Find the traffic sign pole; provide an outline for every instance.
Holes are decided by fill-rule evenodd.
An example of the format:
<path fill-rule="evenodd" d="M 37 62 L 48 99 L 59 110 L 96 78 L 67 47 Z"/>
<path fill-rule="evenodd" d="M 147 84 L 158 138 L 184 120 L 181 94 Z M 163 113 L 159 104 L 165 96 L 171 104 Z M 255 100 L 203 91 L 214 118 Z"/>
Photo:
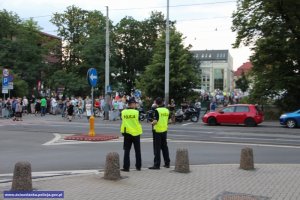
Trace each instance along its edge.
<path fill-rule="evenodd" d="M 94 88 L 97 84 L 98 80 L 98 77 L 96 69 L 92 68 L 90 68 L 87 73 L 87 77 L 89 85 L 91 86 L 91 97 L 92 101 L 91 112 L 91 116 L 89 120 L 90 124 L 89 136 L 93 137 L 94 135 L 95 137 L 94 124 Z"/>
<path fill-rule="evenodd" d="M 91 106 L 92 110 L 91 108 L 91 114 L 94 115 L 94 87 L 91 87 L 91 91 L 92 103 L 92 108 Z"/>

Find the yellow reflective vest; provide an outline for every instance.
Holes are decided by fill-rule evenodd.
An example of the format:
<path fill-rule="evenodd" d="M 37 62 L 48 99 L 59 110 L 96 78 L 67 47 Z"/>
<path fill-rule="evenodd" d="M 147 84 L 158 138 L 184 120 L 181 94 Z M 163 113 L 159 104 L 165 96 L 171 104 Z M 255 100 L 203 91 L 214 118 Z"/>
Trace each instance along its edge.
<path fill-rule="evenodd" d="M 123 109 L 121 116 L 122 118 L 121 133 L 125 133 L 129 134 L 133 136 L 137 136 L 142 134 L 142 127 L 139 121 L 139 113 L 137 110 L 133 109 L 125 109 L 124 111 Z"/>
<path fill-rule="evenodd" d="M 166 108 L 163 107 L 155 109 L 157 110 L 159 115 L 159 119 L 157 123 L 157 124 L 154 125 L 154 129 L 156 133 L 162 133 L 167 131 L 168 129 L 169 112 L 170 111 Z"/>

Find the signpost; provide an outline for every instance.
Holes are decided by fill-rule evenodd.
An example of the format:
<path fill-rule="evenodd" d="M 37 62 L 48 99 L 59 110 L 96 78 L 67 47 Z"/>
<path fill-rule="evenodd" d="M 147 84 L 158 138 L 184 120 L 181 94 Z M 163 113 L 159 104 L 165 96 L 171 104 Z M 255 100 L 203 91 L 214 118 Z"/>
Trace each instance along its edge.
<path fill-rule="evenodd" d="M 5 98 L 5 94 L 7 94 L 9 89 L 10 82 L 10 78 L 9 71 L 8 69 L 3 69 L 2 76 L 2 92 L 4 96 L 4 100 Z"/>
<path fill-rule="evenodd" d="M 94 88 L 97 84 L 98 80 L 98 77 L 97 72 L 95 68 L 90 68 L 87 73 L 87 77 L 88 83 L 91 87 L 91 94 L 92 104 L 91 108 L 92 114 L 89 121 L 90 121 L 90 127 L 89 136 L 95 136 L 94 125 L 94 112 L 93 108 L 94 104 Z"/>

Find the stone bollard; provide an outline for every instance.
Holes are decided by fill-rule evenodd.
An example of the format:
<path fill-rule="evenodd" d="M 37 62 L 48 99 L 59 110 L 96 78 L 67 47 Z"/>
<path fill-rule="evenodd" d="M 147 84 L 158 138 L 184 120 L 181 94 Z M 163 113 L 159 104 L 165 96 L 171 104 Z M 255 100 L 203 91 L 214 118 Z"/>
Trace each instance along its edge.
<path fill-rule="evenodd" d="M 190 172 L 189 163 L 188 150 L 186 149 L 177 149 L 176 156 L 175 167 L 175 171 L 178 172 L 182 173 L 186 173 Z"/>
<path fill-rule="evenodd" d="M 106 161 L 104 175 L 104 179 L 111 180 L 117 180 L 121 179 L 120 172 L 119 155 L 118 153 L 114 152 L 109 152 L 106 157 Z"/>
<path fill-rule="evenodd" d="M 241 150 L 240 163 L 240 169 L 249 170 L 253 170 L 254 168 L 253 151 L 253 149 L 248 147 L 246 147 Z"/>
<path fill-rule="evenodd" d="M 32 191 L 32 182 L 31 169 L 31 165 L 29 162 L 25 161 L 26 162 L 17 162 L 15 165 L 13 177 L 12 186 L 11 190 L 14 191 Z"/>

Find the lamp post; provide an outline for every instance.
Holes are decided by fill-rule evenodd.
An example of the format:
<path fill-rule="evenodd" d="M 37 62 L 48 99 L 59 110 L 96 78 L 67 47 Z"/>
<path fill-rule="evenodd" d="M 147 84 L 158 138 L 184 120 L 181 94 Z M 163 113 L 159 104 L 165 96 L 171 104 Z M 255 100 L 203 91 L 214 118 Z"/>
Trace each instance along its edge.
<path fill-rule="evenodd" d="M 165 104 L 168 105 L 169 101 L 169 49 L 170 39 L 169 34 L 170 36 L 169 29 L 169 0 L 167 0 L 167 11 L 166 28 L 166 50 L 165 67 Z"/>

